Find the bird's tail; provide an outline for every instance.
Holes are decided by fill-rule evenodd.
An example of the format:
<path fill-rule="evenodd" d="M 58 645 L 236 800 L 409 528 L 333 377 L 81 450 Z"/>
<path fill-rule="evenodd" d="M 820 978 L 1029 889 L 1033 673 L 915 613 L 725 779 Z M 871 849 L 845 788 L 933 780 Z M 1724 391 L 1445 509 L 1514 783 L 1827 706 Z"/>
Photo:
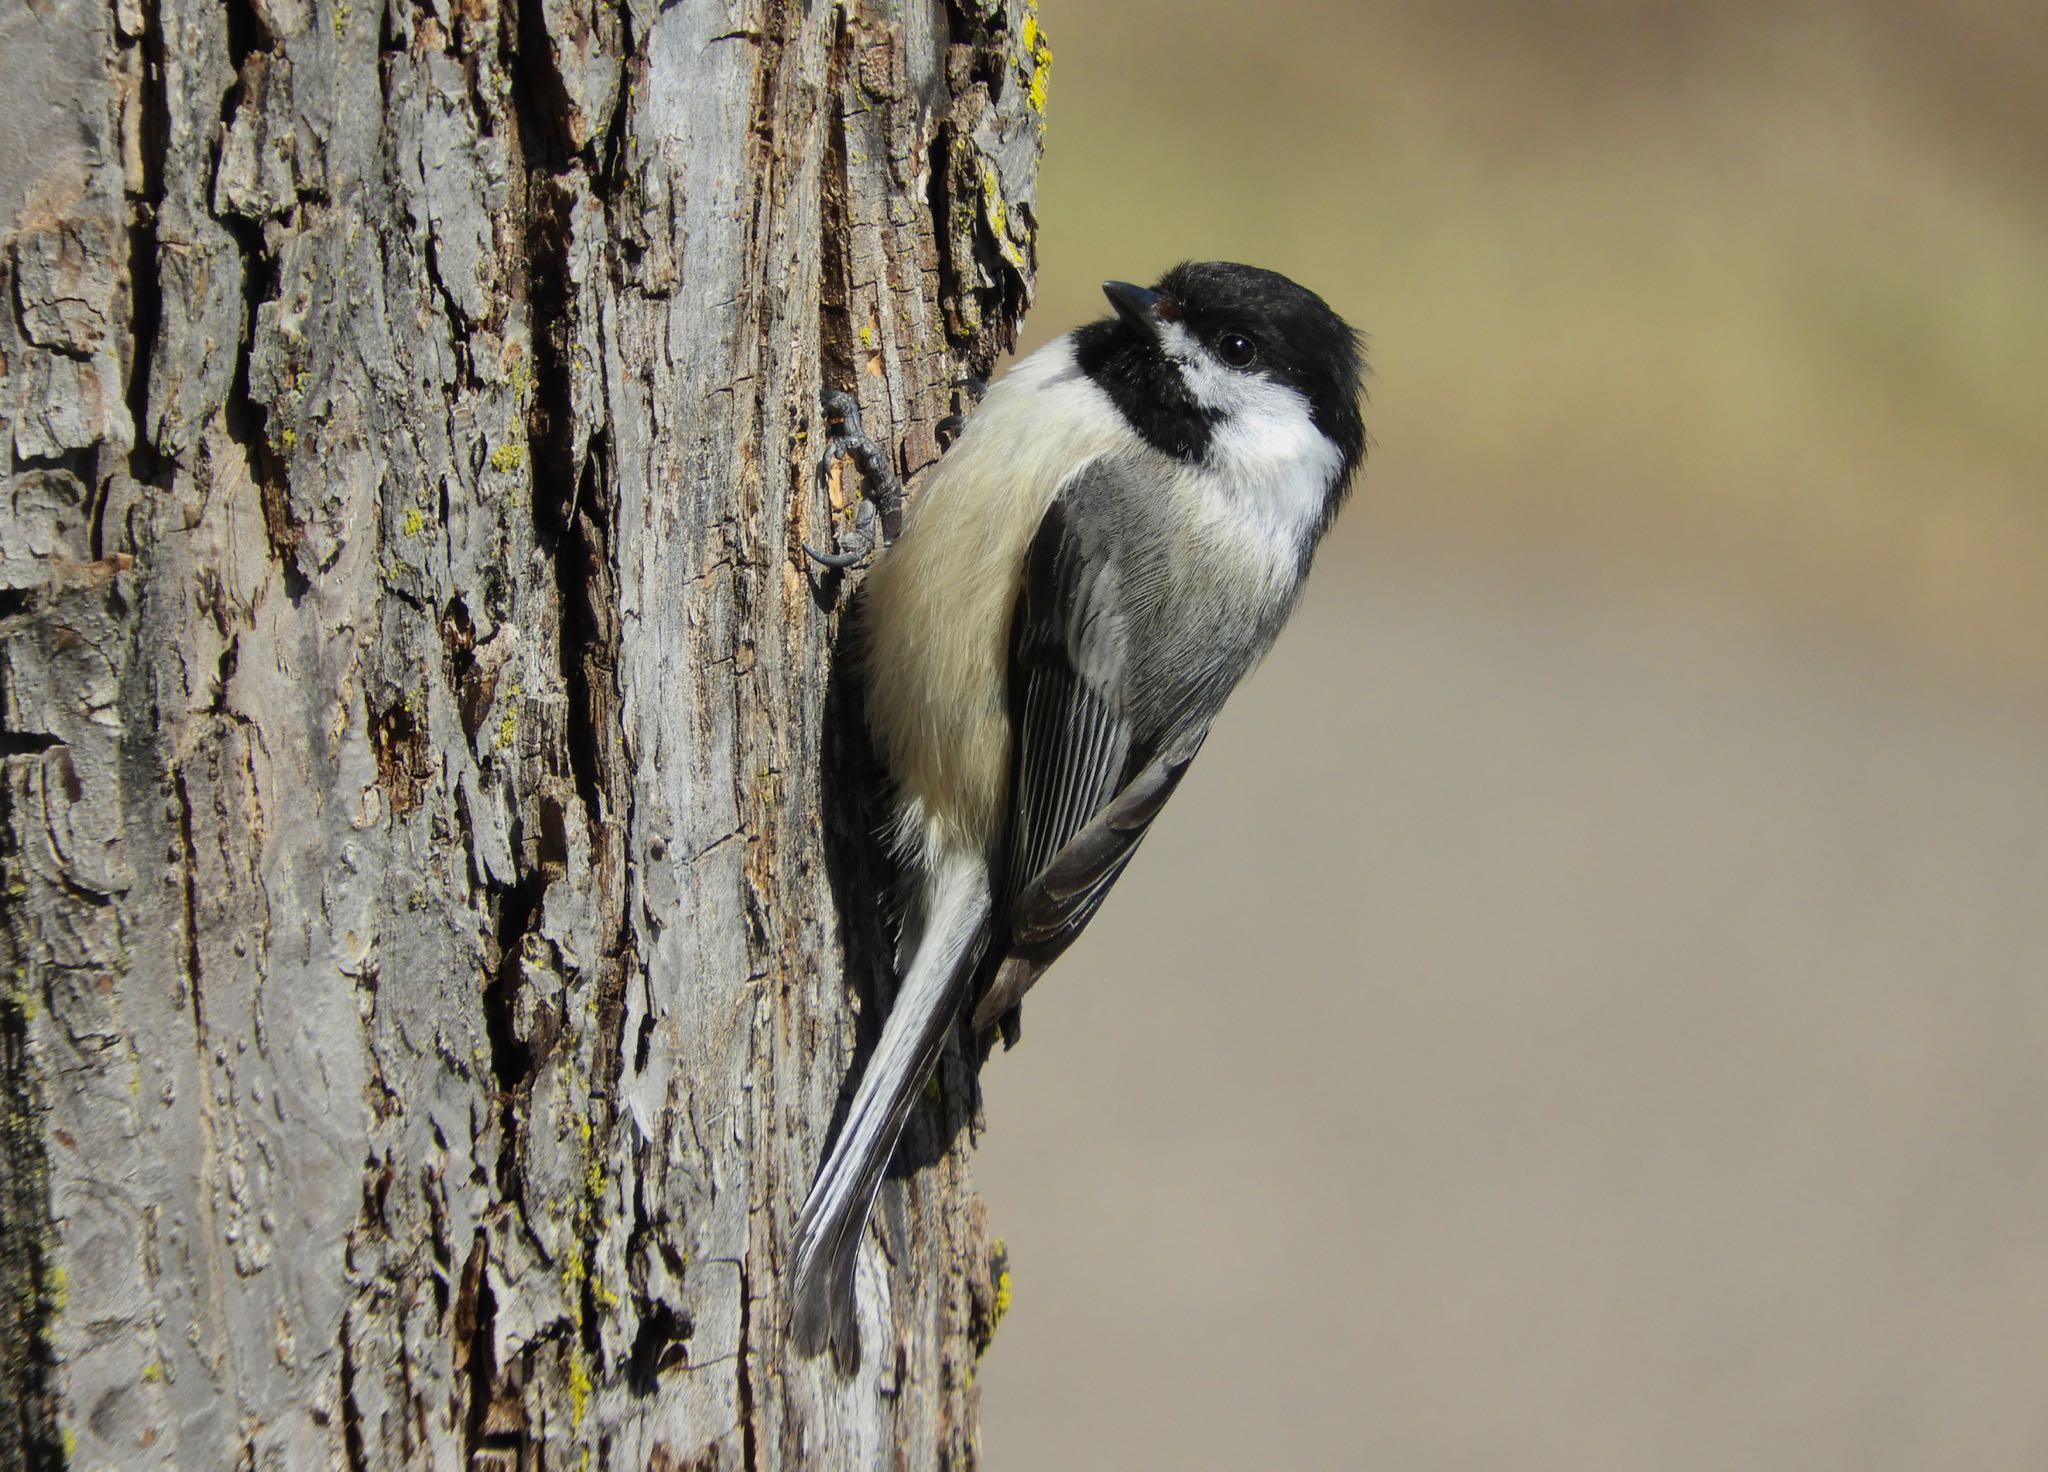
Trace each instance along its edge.
<path fill-rule="evenodd" d="M 853 1271 L 868 1214 L 910 1107 L 936 1063 L 986 939 L 991 904 L 986 866 L 975 859 L 952 859 L 927 883 L 921 938 L 835 1144 L 815 1180 L 796 1227 L 792 1343 L 801 1355 L 818 1355 L 830 1344 L 843 1371 L 857 1366 L 860 1352 L 854 1308 Z"/>

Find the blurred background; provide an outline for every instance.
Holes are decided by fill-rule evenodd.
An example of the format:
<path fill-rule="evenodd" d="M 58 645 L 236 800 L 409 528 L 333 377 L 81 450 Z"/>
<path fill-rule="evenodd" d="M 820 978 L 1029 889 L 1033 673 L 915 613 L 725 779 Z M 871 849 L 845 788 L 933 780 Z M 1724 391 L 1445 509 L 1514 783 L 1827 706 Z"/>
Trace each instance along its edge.
<path fill-rule="evenodd" d="M 1295 275 L 1373 335 L 1372 457 L 1293 626 L 1232 707 L 1101 918 L 1030 998 L 1022 1047 L 991 1062 L 976 1171 L 1014 1264 L 1015 1304 L 981 1368 L 990 1468 L 2043 1468 L 2048 1448 L 2048 7 L 2019 0 L 1677 3 L 1042 0 L 1054 63 L 1040 213 L 1042 276 L 1025 349 L 1101 310 L 1102 278 L 1151 279 L 1179 257 L 1241 258 Z"/>

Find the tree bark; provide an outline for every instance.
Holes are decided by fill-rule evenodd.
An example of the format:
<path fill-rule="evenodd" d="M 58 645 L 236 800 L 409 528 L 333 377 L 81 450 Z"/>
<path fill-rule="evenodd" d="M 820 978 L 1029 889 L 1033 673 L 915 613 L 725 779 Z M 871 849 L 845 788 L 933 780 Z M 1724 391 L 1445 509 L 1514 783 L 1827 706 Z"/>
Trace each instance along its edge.
<path fill-rule="evenodd" d="M 972 1465 L 975 1361 L 995 1324 L 1000 1266 L 954 1143 L 976 1108 L 971 1066 L 954 1057 L 908 1141 L 920 1168 L 887 1185 L 860 1276 L 866 1356 L 856 1380 L 785 1353 L 784 1245 L 889 973 L 871 774 L 835 651 L 848 590 L 804 563 L 853 486 L 816 484 L 820 385 L 849 387 L 906 472 L 930 460 L 954 378 L 988 370 L 1028 298 L 1047 52 L 1031 0 L 385 0 L 42 0 L 0 19 L 8 97 L 0 100 L 0 434 L 11 460 L 0 524 L 1 960 L 0 1467 L 671 1468 Z"/>

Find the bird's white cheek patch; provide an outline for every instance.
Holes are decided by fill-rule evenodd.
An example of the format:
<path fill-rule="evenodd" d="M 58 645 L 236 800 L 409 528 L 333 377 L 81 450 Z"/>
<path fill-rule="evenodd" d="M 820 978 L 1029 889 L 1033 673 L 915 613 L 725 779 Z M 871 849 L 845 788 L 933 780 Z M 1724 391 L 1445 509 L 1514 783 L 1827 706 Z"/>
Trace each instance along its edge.
<path fill-rule="evenodd" d="M 1307 400 L 1299 392 L 1255 370 L 1236 370 L 1222 363 L 1181 323 L 1162 323 L 1162 343 L 1168 357 L 1176 363 L 1193 399 L 1215 417 L 1217 434 L 1234 441 L 1240 454 L 1274 468 L 1300 454 L 1316 455 L 1323 437 L 1316 430 Z"/>
<path fill-rule="evenodd" d="M 1162 324 L 1162 348 L 1179 367 L 1192 398 L 1213 416 L 1208 454 L 1196 477 L 1205 490 L 1290 557 L 1321 517 L 1328 488 L 1339 469 L 1340 453 L 1315 425 L 1309 403 L 1301 393 L 1258 372 L 1233 370 L 1220 362 L 1182 323 Z"/>
<path fill-rule="evenodd" d="M 1241 402 L 1243 377 L 1225 367 L 1213 357 L 1183 324 L 1163 321 L 1160 325 L 1160 342 L 1165 355 L 1177 366 L 1191 395 L 1201 407 L 1213 413 L 1226 416 L 1234 412 Z"/>

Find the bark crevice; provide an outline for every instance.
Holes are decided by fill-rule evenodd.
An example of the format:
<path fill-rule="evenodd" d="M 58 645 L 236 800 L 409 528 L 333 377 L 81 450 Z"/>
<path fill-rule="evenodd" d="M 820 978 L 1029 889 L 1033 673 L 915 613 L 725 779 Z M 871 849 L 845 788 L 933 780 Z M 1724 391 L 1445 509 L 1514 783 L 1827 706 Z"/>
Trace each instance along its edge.
<path fill-rule="evenodd" d="M 165 70 L 162 0 L 141 0 L 141 29 L 132 46 L 139 54 L 135 116 L 139 192 L 128 199 L 128 255 L 126 264 L 129 293 L 128 376 L 125 393 L 131 424 L 127 471 L 137 483 L 152 484 L 164 471 L 163 461 L 152 436 L 149 412 L 152 372 L 160 335 L 163 311 L 158 226 L 165 196 L 170 120 Z"/>

